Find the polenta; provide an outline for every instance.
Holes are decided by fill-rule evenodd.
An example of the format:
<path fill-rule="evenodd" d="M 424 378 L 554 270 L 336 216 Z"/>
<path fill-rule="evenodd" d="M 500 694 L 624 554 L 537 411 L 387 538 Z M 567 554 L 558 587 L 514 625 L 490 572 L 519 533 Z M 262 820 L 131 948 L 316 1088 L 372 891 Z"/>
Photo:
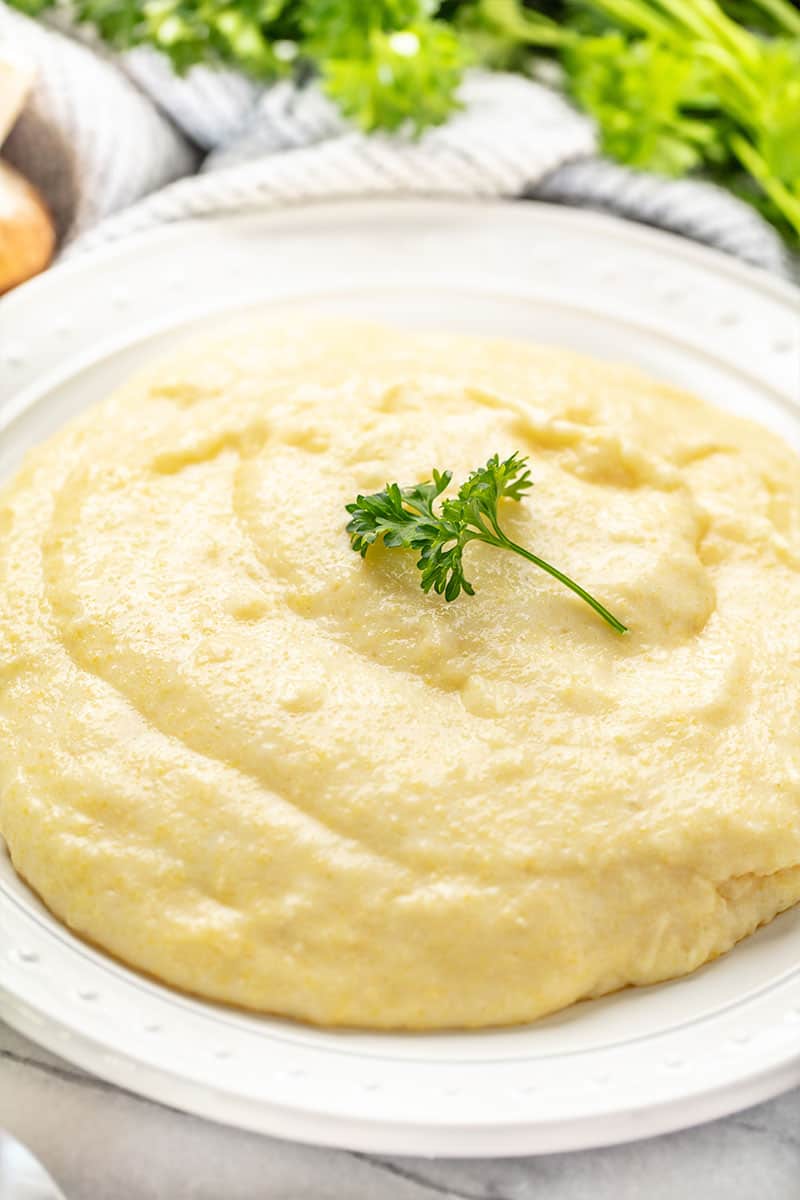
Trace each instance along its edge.
<path fill-rule="evenodd" d="M 692 972 L 800 898 L 800 459 L 773 435 L 630 369 L 517 343 L 297 319 L 283 324 L 252 318 L 159 362 L 34 451 L 0 498 L 0 827 L 18 872 L 68 927 L 131 965 L 190 993 L 325 1025 L 408 1028 L 475 1027 L 525 1022 L 582 998 Z M 464 556 L 477 594 L 450 603 L 421 591 L 413 553 L 374 547 L 364 561 L 350 549 L 344 505 L 358 494 L 450 467 L 458 480 L 494 452 L 528 454 L 535 486 L 524 502 L 502 508 L 508 534 L 577 578 L 631 627 L 621 638 L 563 586 L 514 556 L 472 543 Z"/>

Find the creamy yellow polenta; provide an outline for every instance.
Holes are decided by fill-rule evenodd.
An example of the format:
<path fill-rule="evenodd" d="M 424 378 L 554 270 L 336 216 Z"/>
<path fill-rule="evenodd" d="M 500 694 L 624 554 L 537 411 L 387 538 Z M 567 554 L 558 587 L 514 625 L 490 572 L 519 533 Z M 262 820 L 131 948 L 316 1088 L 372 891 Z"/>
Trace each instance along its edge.
<path fill-rule="evenodd" d="M 251 322 L 158 364 L 34 452 L 0 499 L 0 825 L 18 871 L 68 926 L 130 963 L 190 992 L 321 1023 L 392 1027 L 478 1026 L 525 1021 L 582 998 L 691 971 L 800 898 L 800 460 L 772 435 L 633 371 L 512 342 L 413 336 L 384 328 L 294 322 L 284 329 Z M 364 562 L 349 547 L 344 506 L 358 492 L 427 478 L 435 465 L 461 478 L 495 452 L 529 454 L 536 487 L 522 503 L 505 503 L 501 517 L 511 536 L 574 576 L 632 628 L 621 638 L 564 587 L 516 556 L 474 543 L 465 558 L 477 594 L 450 604 L 421 592 L 413 553 L 373 548 Z"/>

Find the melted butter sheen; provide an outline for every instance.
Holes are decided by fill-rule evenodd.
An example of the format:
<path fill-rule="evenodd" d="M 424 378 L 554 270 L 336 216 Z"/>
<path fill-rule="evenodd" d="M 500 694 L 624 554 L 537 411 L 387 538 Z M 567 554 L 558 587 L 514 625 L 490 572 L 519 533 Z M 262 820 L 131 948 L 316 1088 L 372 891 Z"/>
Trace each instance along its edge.
<path fill-rule="evenodd" d="M 377 1027 L 479 1026 L 526 1021 L 579 998 L 689 972 L 800 898 L 800 462 L 773 436 L 632 371 L 530 346 L 474 339 L 424 338 L 380 328 L 297 322 L 287 329 L 253 323 L 184 349 L 84 415 L 31 455 L 0 501 L 0 824 L 18 871 L 69 927 L 128 962 L 190 992 L 316 1022 Z M 466 554 L 477 595 L 449 604 L 420 592 L 413 554 L 375 549 L 364 562 L 349 549 L 343 506 L 358 492 L 428 477 L 433 466 L 452 468 L 458 480 L 490 454 L 528 453 L 536 486 L 523 504 L 506 504 L 501 515 L 511 535 L 575 577 L 632 627 L 621 639 L 570 593 L 520 559 L 476 544 Z"/>

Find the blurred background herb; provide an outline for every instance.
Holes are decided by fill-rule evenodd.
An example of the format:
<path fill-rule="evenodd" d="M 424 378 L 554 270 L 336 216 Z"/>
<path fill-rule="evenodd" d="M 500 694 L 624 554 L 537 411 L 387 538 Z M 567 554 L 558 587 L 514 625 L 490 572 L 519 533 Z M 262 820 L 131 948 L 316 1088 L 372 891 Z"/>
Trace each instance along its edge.
<path fill-rule="evenodd" d="M 11 5 L 34 17 L 51 8 L 67 8 L 78 21 L 91 24 L 104 40 L 120 50 L 145 43 L 167 54 L 179 72 L 199 63 L 235 66 L 260 79 L 318 74 L 328 94 L 362 129 L 419 132 L 444 121 L 458 108 L 458 86 L 467 65 L 535 73 L 544 59 L 557 64 L 556 81 L 597 123 L 604 153 L 625 164 L 674 177 L 700 171 L 754 203 L 795 243 L 800 239 L 800 10 L 788 0 L 442 0 L 181 0 L 10 0 Z"/>

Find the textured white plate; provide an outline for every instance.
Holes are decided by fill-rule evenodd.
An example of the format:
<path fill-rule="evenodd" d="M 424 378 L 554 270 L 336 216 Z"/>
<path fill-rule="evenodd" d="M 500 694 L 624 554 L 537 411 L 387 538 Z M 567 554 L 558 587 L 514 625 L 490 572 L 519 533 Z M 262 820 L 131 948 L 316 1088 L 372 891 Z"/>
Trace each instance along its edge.
<path fill-rule="evenodd" d="M 422 1035 L 331 1033 L 224 1009 L 158 987 L 80 942 L 54 921 L 16 877 L 0 850 L 0 1016 L 48 1048 L 118 1084 L 197 1113 L 273 1134 L 373 1151 L 460 1155 L 501 1155 L 582 1147 L 654 1134 L 726 1113 L 800 1082 L 800 909 L 784 915 L 730 954 L 685 980 L 582 1004 L 532 1027 L 486 1033 Z M 685 242 L 601 217 L 534 205 L 372 202 L 314 206 L 283 213 L 176 225 L 56 270 L 0 303 L 0 476 L 7 477 L 24 451 L 186 329 L 212 325 L 220 311 L 256 304 L 353 312 L 419 326 L 508 334 L 580 348 L 605 357 L 634 361 L 732 410 L 756 416 L 800 447 L 800 326 L 797 295 L 787 286 Z"/>

